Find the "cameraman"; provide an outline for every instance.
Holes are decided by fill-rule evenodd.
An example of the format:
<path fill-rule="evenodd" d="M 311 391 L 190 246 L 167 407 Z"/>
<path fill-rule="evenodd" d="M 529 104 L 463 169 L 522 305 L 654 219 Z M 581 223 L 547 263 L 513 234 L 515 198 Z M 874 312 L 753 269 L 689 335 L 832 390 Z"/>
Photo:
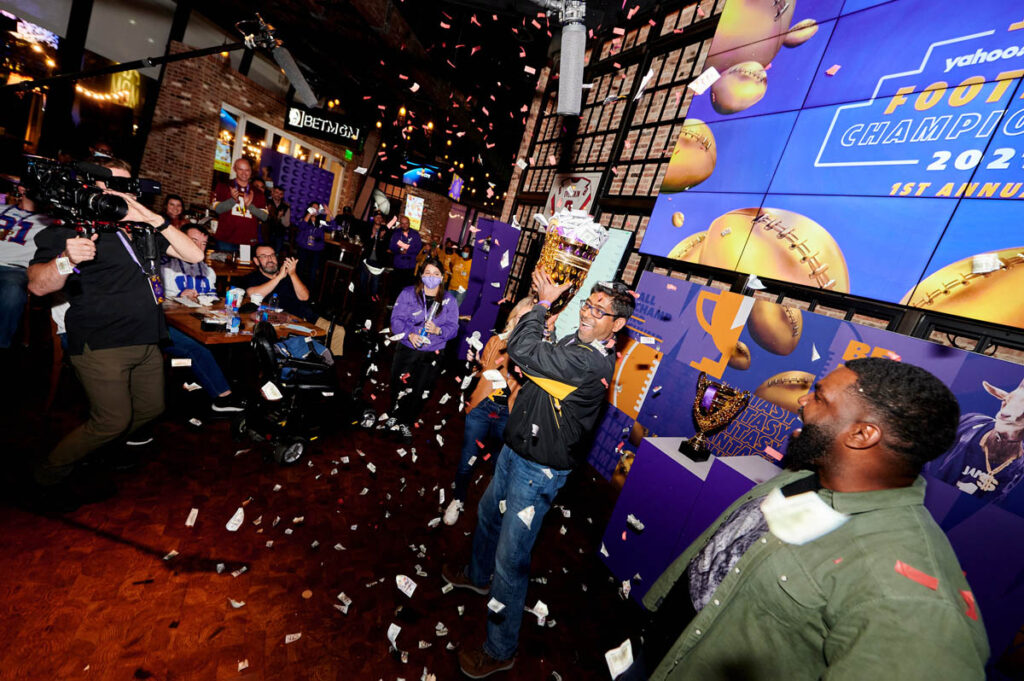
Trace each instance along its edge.
<path fill-rule="evenodd" d="M 64 437 L 45 459 L 35 465 L 34 476 L 42 491 L 41 504 L 54 510 L 70 510 L 83 502 L 67 483 L 76 462 L 105 444 L 132 433 L 159 415 L 164 409 L 162 356 L 157 342 L 167 337 L 164 316 L 149 279 L 141 266 L 142 241 L 147 235 L 119 227 L 84 238 L 68 226 L 52 225 L 36 236 L 37 250 L 28 271 L 30 292 L 40 296 L 59 291 L 67 285 L 70 304 L 66 320 L 70 359 L 90 401 L 89 420 Z M 96 186 L 126 201 L 127 213 L 120 224 L 147 224 L 158 230 L 154 235 L 158 252 L 192 263 L 202 261 L 204 254 L 198 246 L 166 220 L 139 203 L 134 196 L 107 189 L 104 182 L 96 180 Z M 129 165 L 114 158 L 98 161 L 116 177 L 131 177 Z"/>

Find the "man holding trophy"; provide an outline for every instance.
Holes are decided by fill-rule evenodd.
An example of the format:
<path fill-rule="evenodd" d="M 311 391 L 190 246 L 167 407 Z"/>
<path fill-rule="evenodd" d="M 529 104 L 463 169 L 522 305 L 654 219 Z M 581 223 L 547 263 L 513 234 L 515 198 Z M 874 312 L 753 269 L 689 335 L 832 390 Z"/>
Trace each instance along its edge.
<path fill-rule="evenodd" d="M 524 315 L 508 340 L 508 357 L 520 368 L 522 385 L 504 432 L 505 443 L 496 463 L 494 476 L 480 502 L 470 565 L 464 569 L 445 565 L 441 574 L 451 585 L 490 595 L 486 642 L 481 649 L 460 651 L 460 668 L 469 678 L 481 678 L 512 668 L 526 596 L 532 548 L 545 516 L 572 469 L 585 457 L 589 434 L 596 425 L 615 368 L 615 334 L 623 328 L 634 310 L 634 294 L 621 282 L 596 283 L 581 309 L 578 331 L 554 343 L 544 341 L 545 322 L 551 308 L 578 287 L 586 273 L 546 265 L 542 255 L 540 268 L 534 271 L 532 279 L 538 302 Z M 582 234 L 566 235 L 568 215 L 562 218 L 558 243 L 571 242 Z M 601 228 L 583 216 L 572 216 L 588 228 Z M 556 231 L 556 216 L 548 233 L 546 252 Z M 577 259 L 582 247 L 562 250 Z"/>

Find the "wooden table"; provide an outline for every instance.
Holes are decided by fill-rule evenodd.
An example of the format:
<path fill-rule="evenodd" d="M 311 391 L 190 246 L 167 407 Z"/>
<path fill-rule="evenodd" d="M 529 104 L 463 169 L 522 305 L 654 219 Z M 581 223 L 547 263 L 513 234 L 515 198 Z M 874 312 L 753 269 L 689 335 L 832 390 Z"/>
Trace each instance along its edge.
<path fill-rule="evenodd" d="M 205 345 L 216 345 L 240 343 L 248 343 L 252 337 L 252 332 L 259 317 L 259 312 L 241 316 L 242 326 L 241 332 L 232 334 L 225 331 L 206 331 L 201 328 L 202 316 L 215 316 L 218 312 L 223 313 L 223 307 L 205 307 L 191 308 L 173 301 L 167 301 L 163 306 L 168 324 Z M 281 322 L 271 321 L 282 338 L 292 334 L 313 337 L 326 337 L 326 331 L 290 314 L 282 312 L 273 314 L 274 319 Z M 302 331 L 291 327 L 302 327 Z"/>

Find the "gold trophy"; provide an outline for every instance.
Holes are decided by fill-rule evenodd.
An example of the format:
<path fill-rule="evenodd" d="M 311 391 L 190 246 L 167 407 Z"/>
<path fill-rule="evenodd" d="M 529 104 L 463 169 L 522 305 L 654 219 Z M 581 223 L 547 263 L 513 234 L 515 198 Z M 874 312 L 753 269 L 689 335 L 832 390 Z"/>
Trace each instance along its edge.
<path fill-rule="evenodd" d="M 556 301 L 551 301 L 550 315 L 561 311 L 575 295 L 582 285 L 598 253 L 608 236 L 608 232 L 600 225 L 595 223 L 585 211 L 574 211 L 563 210 L 548 220 L 547 230 L 538 265 L 556 284 L 561 285 L 571 281 L 571 286 Z"/>
<path fill-rule="evenodd" d="M 682 441 L 678 451 L 694 461 L 703 462 L 709 458 L 710 452 L 707 446 L 707 440 L 710 434 L 727 426 L 748 404 L 751 396 L 749 391 L 741 391 L 726 384 L 709 380 L 705 372 L 701 372 L 697 381 L 697 388 L 693 411 L 697 432 L 694 437 Z"/>

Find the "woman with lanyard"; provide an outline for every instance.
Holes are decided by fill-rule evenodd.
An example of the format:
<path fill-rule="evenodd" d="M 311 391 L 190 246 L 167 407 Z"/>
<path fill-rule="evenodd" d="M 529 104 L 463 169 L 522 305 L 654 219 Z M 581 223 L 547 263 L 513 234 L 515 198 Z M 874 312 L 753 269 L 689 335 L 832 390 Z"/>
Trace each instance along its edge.
<path fill-rule="evenodd" d="M 308 207 L 305 214 L 297 227 L 297 235 L 296 242 L 298 249 L 298 256 L 300 277 L 312 288 L 315 284 L 324 247 L 326 220 L 325 211 L 319 202 L 314 201 Z"/>
<path fill-rule="evenodd" d="M 384 425 L 388 430 L 399 433 L 407 443 L 411 441 L 412 427 L 435 384 L 441 368 L 443 350 L 447 342 L 456 335 L 458 327 L 458 309 L 454 297 L 443 286 L 443 271 L 441 262 L 431 256 L 424 263 L 418 283 L 401 290 L 391 314 L 391 334 L 401 336 L 392 363 L 391 402 L 390 417 Z"/>
<path fill-rule="evenodd" d="M 462 455 L 455 478 L 453 498 L 444 514 L 444 523 L 450 526 L 456 523 L 463 509 L 472 468 L 476 461 L 486 456 L 483 446 L 490 436 L 501 441 L 509 413 L 520 385 L 509 371 L 509 361 L 506 348 L 508 339 L 521 317 L 532 309 L 534 302 L 531 296 L 519 301 L 509 314 L 508 320 L 502 333 L 493 335 L 484 346 L 472 378 L 476 383 L 470 394 L 465 407 L 466 417 Z M 469 360 L 474 361 L 473 352 L 471 348 Z"/>

